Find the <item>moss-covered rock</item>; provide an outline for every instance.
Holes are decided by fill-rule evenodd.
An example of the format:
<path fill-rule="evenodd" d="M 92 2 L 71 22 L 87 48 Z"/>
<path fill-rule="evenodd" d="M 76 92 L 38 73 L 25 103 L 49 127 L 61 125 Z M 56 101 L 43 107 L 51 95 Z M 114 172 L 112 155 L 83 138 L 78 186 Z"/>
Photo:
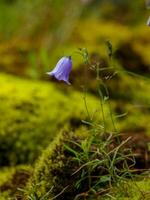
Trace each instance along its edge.
<path fill-rule="evenodd" d="M 31 196 L 35 198 L 40 199 L 44 196 L 48 199 L 50 199 L 53 197 L 58 195 L 58 199 L 62 198 L 67 200 L 71 200 L 76 194 L 76 191 L 74 185 L 75 181 L 75 177 L 73 176 L 72 175 L 74 171 L 78 167 L 77 163 L 73 158 L 71 152 L 69 155 L 65 149 L 64 145 L 66 140 L 71 138 L 72 137 L 68 138 L 68 135 L 60 134 L 55 139 L 51 145 L 46 149 L 41 157 L 37 163 L 36 167 L 35 168 L 34 174 L 30 181 L 27 191 L 27 196 Z M 57 194 L 61 193 L 62 191 L 62 196 Z"/>
<path fill-rule="evenodd" d="M 0 118 L 0 165 L 13 165 L 28 162 L 32 163 L 38 156 L 43 148 L 50 144 L 52 140 L 57 134 L 61 129 L 70 127 L 71 130 L 82 125 L 81 120 L 86 118 L 86 112 L 81 94 L 77 92 L 73 92 L 71 87 L 64 85 L 65 87 L 57 88 L 50 83 L 43 83 L 36 81 L 24 80 L 14 77 L 8 75 L 0 74 L 0 84 L 1 88 L 0 93 L 0 109 L 1 113 Z M 98 103 L 93 97 L 87 96 L 89 112 L 93 113 Z"/>
<path fill-rule="evenodd" d="M 75 135 L 75 133 L 64 133 L 59 135 L 53 142 L 53 144 L 48 147 L 43 153 L 36 165 L 33 176 L 29 182 L 26 191 L 26 196 L 25 200 L 30 196 L 37 199 L 41 199 L 44 197 L 49 200 L 54 198 L 58 200 L 60 199 L 71 200 L 81 198 L 85 195 L 88 200 L 89 196 L 89 192 L 94 193 L 89 187 L 89 177 L 87 174 L 87 170 L 86 165 L 91 161 L 92 163 L 92 155 L 87 161 L 85 156 L 84 158 L 84 152 L 81 147 L 79 147 L 80 144 L 85 145 L 84 140 L 86 136 L 82 136 L 80 131 L 80 136 Z M 96 174 L 96 171 L 100 173 L 104 171 L 93 166 L 93 173 L 99 177 L 99 173 Z M 83 161 L 81 158 L 81 164 L 78 157 L 75 158 L 75 152 L 83 155 Z M 90 178 L 94 181 L 90 185 L 96 185 L 94 178 Z M 85 170 L 81 171 L 85 166 Z M 89 154 L 92 154 L 91 151 Z M 93 158 L 94 160 L 94 153 Z M 87 139 L 87 134 L 86 137 Z"/>

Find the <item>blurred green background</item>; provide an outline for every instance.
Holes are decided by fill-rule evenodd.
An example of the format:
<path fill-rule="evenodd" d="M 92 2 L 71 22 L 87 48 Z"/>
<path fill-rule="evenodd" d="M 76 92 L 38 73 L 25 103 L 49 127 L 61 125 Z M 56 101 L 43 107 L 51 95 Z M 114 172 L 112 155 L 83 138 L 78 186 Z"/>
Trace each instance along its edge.
<path fill-rule="evenodd" d="M 73 131 L 80 135 L 89 128 L 80 121 L 87 119 L 87 115 L 83 99 L 83 87 L 86 81 L 87 93 L 87 102 L 90 113 L 94 115 L 94 119 L 101 123 L 99 100 L 97 92 L 95 75 L 83 64 L 83 60 L 80 55 L 76 54 L 78 48 L 87 48 L 89 53 L 91 63 L 100 63 L 102 68 L 109 66 L 106 44 L 107 40 L 111 41 L 113 46 L 114 58 L 112 64 L 115 71 L 107 71 L 101 75 L 109 89 L 110 99 L 116 125 L 118 131 L 132 135 L 135 134 L 141 137 L 139 139 L 145 138 L 149 142 L 150 130 L 150 92 L 150 29 L 146 24 L 150 12 L 146 8 L 144 0 L 138 0 L 134 1 L 128 0 L 26 0 L 0 0 L 0 111 L 0 163 L 2 176 L 0 176 L 0 189 L 3 195 L 2 200 L 8 199 L 8 194 L 2 188 L 4 182 L 8 182 L 8 171 L 14 172 L 10 166 L 17 167 L 21 165 L 34 165 L 35 160 L 37 160 L 43 149 L 47 147 L 58 133 L 64 130 Z M 68 86 L 53 79 L 46 76 L 45 73 L 53 68 L 59 59 L 66 55 L 71 55 L 73 60 L 73 69 L 70 77 L 72 85 Z M 106 104 L 105 113 L 108 123 L 108 130 L 112 131 L 112 126 L 109 112 Z M 16 190 L 8 187 L 12 195 L 16 194 Z M 106 79 L 117 71 L 115 77 Z M 14 186 L 17 188 L 19 183 Z M 7 167 L 5 176 L 5 167 Z M 128 73 L 129 71 L 136 74 Z"/>
<path fill-rule="evenodd" d="M 33 78 L 44 78 L 44 72 L 52 68 L 61 56 L 69 54 L 73 54 L 74 68 L 82 61 L 74 53 L 77 48 L 82 47 L 86 47 L 90 52 L 99 54 L 103 57 L 105 54 L 104 43 L 107 39 L 111 40 L 115 48 L 121 48 L 122 43 L 131 46 L 129 51 L 133 51 L 135 63 L 136 56 L 140 56 L 144 65 L 150 65 L 148 48 L 149 46 L 149 32 L 148 27 L 145 26 L 148 16 L 148 11 L 146 8 L 144 0 L 138 0 L 135 2 L 127 0 L 109 0 L 105 1 L 101 0 L 75 0 L 69 1 L 61 0 L 31 0 L 22 1 L 20 0 L 0 0 L 0 58 L 0 70 L 10 73 Z"/>

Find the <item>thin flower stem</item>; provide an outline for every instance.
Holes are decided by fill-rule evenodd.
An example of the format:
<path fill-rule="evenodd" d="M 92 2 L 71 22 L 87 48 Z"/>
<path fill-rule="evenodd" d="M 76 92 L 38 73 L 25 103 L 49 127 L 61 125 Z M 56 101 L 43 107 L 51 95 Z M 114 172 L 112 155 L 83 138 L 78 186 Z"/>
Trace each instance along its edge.
<path fill-rule="evenodd" d="M 111 106 L 110 101 L 108 101 L 109 111 L 112 123 L 114 130 L 115 133 L 117 133 L 117 129 L 115 125 L 113 114 Z"/>
<path fill-rule="evenodd" d="M 106 124 L 104 111 L 102 99 L 102 95 L 100 89 L 98 91 L 100 98 L 100 104 L 101 108 L 102 116 L 103 121 L 104 133 L 106 132 Z"/>
<path fill-rule="evenodd" d="M 97 80 L 98 84 L 98 92 L 100 99 L 100 104 L 101 108 L 102 116 L 103 121 L 104 133 L 106 132 L 106 123 L 104 111 L 103 100 L 103 95 L 100 88 L 99 83 L 100 77 L 100 73 L 99 66 L 97 66 L 96 69 L 96 78 L 98 81 Z"/>
<path fill-rule="evenodd" d="M 89 119 L 91 119 L 90 116 L 90 115 L 87 104 L 86 97 L 86 89 L 84 87 L 84 94 L 83 98 L 86 111 Z"/>

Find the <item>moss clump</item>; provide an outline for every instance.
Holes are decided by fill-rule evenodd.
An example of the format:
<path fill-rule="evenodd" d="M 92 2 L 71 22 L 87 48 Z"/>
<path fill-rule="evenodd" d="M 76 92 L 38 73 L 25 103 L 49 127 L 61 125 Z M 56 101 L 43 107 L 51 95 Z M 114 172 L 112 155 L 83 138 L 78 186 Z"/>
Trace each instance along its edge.
<path fill-rule="evenodd" d="M 81 121 L 85 116 L 84 104 L 83 103 L 82 96 L 80 93 L 72 91 L 72 87 L 65 86 L 61 88 L 57 88 L 50 83 L 42 83 L 39 81 L 34 81 L 24 80 L 8 75 L 0 74 L 0 83 L 1 87 L 0 94 L 0 109 L 1 113 L 0 118 L 0 158 L 1 156 L 0 165 L 2 166 L 13 165 L 27 162 L 32 163 L 38 156 L 43 148 L 50 144 L 50 143 L 59 131 L 65 127 L 70 127 L 74 128 L 74 121 Z M 91 111 L 95 109 L 97 101 L 92 97 L 88 97 L 88 106 Z"/>
<path fill-rule="evenodd" d="M 113 188 L 110 194 L 116 198 L 118 200 L 140 200 L 149 200 L 150 198 L 150 181 L 149 177 L 146 177 L 142 179 L 144 180 L 136 180 L 125 182 L 127 183 L 122 183 L 116 187 Z M 106 200 L 111 199 L 106 197 L 101 199 Z"/>
<path fill-rule="evenodd" d="M 10 197 L 8 192 L 3 192 L 5 193 L 0 193 L 0 200 L 8 200 Z"/>
<path fill-rule="evenodd" d="M 36 166 L 33 178 L 32 177 L 28 187 L 28 192 L 27 196 L 33 196 L 37 198 L 38 199 L 42 198 L 43 196 L 47 196 L 47 200 L 57 195 L 59 196 L 56 199 L 64 198 L 63 199 L 67 200 L 71 200 L 75 195 L 76 197 L 77 192 L 74 186 L 77 177 L 73 176 L 73 173 L 79 166 L 75 160 L 73 158 L 72 154 L 67 151 L 64 146 L 64 142 L 65 144 L 67 142 L 65 141 L 74 137 L 72 135 L 70 138 L 68 134 L 60 134 L 55 139 L 51 145 L 44 152 Z M 59 194 L 61 193 L 62 191 L 62 195 L 58 195 Z"/>

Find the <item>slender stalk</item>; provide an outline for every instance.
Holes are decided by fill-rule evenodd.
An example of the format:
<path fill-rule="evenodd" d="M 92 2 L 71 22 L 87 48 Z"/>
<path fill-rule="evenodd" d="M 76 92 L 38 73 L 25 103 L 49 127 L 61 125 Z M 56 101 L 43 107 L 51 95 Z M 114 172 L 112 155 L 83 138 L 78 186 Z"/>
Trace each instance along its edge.
<path fill-rule="evenodd" d="M 91 119 L 90 115 L 87 104 L 86 97 L 86 89 L 84 87 L 84 94 L 83 98 L 85 107 L 89 120 Z"/>
<path fill-rule="evenodd" d="M 100 103 L 102 115 L 103 124 L 104 130 L 104 134 L 106 131 L 106 123 L 104 111 L 103 103 L 102 96 L 102 92 L 101 92 L 99 87 L 98 91 L 100 99 Z"/>

